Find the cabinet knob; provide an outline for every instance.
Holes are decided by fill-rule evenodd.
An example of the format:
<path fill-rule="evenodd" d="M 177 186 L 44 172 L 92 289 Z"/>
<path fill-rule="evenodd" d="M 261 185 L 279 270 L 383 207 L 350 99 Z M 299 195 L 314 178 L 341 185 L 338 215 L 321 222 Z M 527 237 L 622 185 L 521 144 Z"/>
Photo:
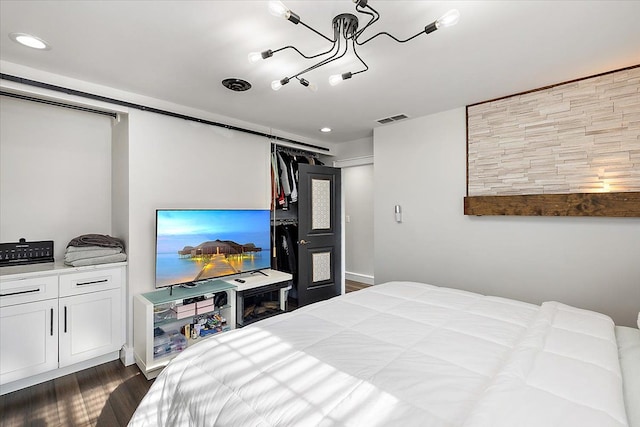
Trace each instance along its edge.
<path fill-rule="evenodd" d="M 298 242 L 301 245 L 306 245 L 310 243 L 310 242 L 303 239 Z"/>

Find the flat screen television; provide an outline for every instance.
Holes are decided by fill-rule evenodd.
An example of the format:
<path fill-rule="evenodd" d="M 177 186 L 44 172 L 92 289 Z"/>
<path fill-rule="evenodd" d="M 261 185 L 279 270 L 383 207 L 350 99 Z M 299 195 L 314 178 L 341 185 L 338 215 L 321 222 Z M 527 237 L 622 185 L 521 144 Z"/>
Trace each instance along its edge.
<path fill-rule="evenodd" d="M 156 255 L 155 284 L 157 288 L 175 285 L 191 285 L 206 280 L 269 268 L 271 263 L 270 210 L 168 209 L 156 209 Z"/>

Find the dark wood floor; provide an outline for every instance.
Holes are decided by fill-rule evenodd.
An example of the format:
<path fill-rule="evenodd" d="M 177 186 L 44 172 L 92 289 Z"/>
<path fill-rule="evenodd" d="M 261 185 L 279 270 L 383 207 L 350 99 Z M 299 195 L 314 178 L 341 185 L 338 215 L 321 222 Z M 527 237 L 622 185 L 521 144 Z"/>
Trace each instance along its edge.
<path fill-rule="evenodd" d="M 137 406 L 153 383 L 147 380 L 135 365 L 125 367 L 117 360 L 11 393 L 0 396 L 0 427 L 32 426 L 37 427 L 86 427 L 90 426 L 105 427 L 126 426 Z M 346 292 L 353 292 L 369 286 L 358 282 L 346 281 Z"/>
<path fill-rule="evenodd" d="M 370 286 L 370 285 L 355 281 L 347 280 L 345 280 L 345 289 L 347 293 L 350 292 L 356 291 Z"/>
<path fill-rule="evenodd" d="M 110 426 L 126 426 L 137 406 L 147 392 L 153 381 L 147 381 L 135 365 L 125 367 L 117 360 L 4 395 L 0 397 L 0 427 L 25 426 L 49 427 L 58 426 Z"/>

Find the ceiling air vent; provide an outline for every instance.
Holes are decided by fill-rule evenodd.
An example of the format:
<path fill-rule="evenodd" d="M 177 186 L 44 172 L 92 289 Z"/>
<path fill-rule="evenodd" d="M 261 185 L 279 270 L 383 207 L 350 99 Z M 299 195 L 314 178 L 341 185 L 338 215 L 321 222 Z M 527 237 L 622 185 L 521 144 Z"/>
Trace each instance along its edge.
<path fill-rule="evenodd" d="M 223 86 L 233 91 L 241 92 L 247 90 L 251 88 L 251 84 L 243 79 L 235 78 L 229 78 L 222 81 Z"/>
<path fill-rule="evenodd" d="M 378 123 L 382 124 L 386 124 L 391 123 L 397 121 L 403 120 L 408 118 L 409 117 L 404 114 L 401 114 L 393 116 L 377 120 Z"/>

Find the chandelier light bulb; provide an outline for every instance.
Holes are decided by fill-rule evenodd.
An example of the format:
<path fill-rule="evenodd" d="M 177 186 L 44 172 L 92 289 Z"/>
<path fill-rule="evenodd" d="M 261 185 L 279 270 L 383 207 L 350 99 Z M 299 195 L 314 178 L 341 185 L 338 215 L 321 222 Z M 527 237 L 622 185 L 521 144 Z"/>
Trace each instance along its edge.
<path fill-rule="evenodd" d="M 303 78 L 300 78 L 299 80 L 302 85 L 306 87 L 312 92 L 317 92 L 318 88 L 316 84 L 311 83 L 307 80 Z"/>
<path fill-rule="evenodd" d="M 272 89 L 275 91 L 279 90 L 283 85 L 287 84 L 290 80 L 288 77 L 284 77 L 283 79 L 279 80 L 274 80 L 271 85 Z"/>
<path fill-rule="evenodd" d="M 269 2 L 269 12 L 274 16 L 289 19 L 290 11 L 281 1 L 273 0 Z"/>
<path fill-rule="evenodd" d="M 445 14 L 436 21 L 436 27 L 438 28 L 449 27 L 454 25 L 458 23 L 460 15 L 459 11 L 455 9 L 452 9 Z"/>
<path fill-rule="evenodd" d="M 260 52 L 252 52 L 248 54 L 248 59 L 250 63 L 255 63 L 262 59 L 262 56 Z"/>
<path fill-rule="evenodd" d="M 335 75 L 331 75 L 329 78 L 329 82 L 331 86 L 335 86 L 339 84 L 343 81 L 342 75 L 341 74 L 337 74 Z"/>
<path fill-rule="evenodd" d="M 333 86 L 337 85 L 343 81 L 352 78 L 353 74 L 354 73 L 348 72 L 344 73 L 330 76 L 329 81 L 329 83 Z"/>

